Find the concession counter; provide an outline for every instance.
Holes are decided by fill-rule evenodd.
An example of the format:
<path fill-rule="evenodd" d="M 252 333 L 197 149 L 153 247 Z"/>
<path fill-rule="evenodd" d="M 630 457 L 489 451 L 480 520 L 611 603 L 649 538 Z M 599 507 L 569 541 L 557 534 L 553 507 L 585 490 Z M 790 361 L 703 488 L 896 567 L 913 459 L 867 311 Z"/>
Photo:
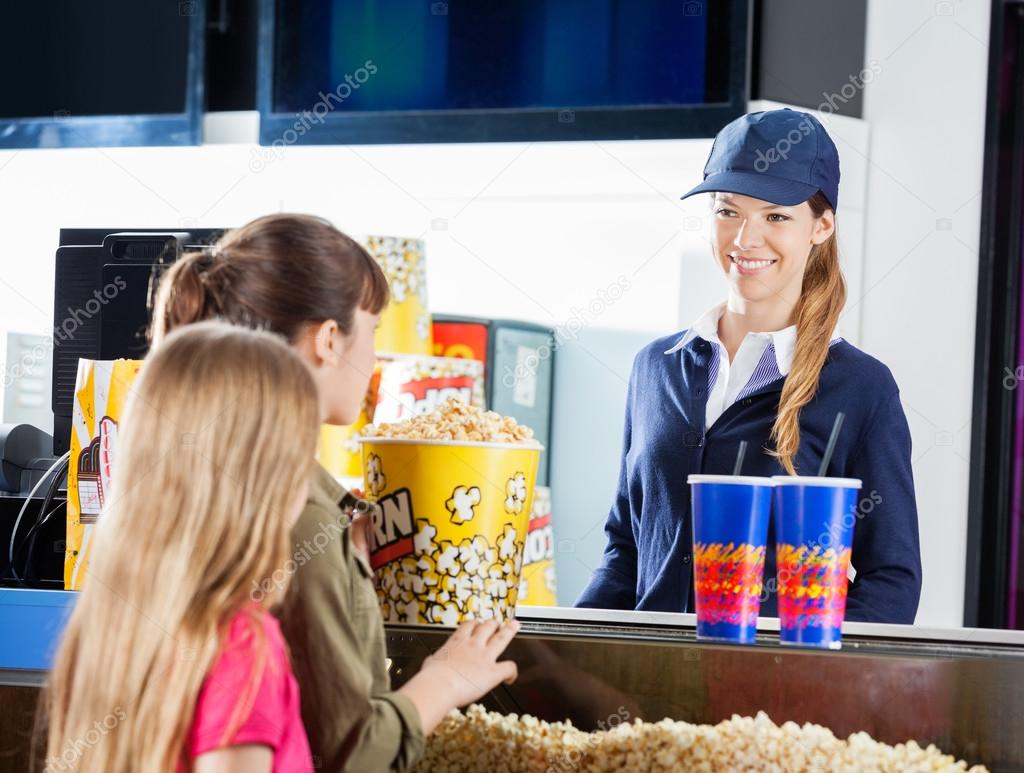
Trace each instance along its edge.
<path fill-rule="evenodd" d="M 520 606 L 517 615 L 523 627 L 506 654 L 519 664 L 519 680 L 492 691 L 481 703 L 490 710 L 554 721 L 567 719 L 583 730 L 606 729 L 615 718 L 654 721 L 669 718 L 696 724 L 715 724 L 733 715 L 752 716 L 763 710 L 778 724 L 788 721 L 817 723 L 830 729 L 840 738 L 863 730 L 879 741 L 895 745 L 911 740 L 996 771 L 1024 770 L 1024 632 L 971 629 L 936 630 L 909 626 L 845 623 L 841 651 L 796 648 L 779 644 L 777 618 L 761 619 L 756 645 L 744 646 L 696 641 L 694 615 Z M 388 624 L 387 629 L 393 685 L 398 688 L 447 637 L 446 629 Z"/>

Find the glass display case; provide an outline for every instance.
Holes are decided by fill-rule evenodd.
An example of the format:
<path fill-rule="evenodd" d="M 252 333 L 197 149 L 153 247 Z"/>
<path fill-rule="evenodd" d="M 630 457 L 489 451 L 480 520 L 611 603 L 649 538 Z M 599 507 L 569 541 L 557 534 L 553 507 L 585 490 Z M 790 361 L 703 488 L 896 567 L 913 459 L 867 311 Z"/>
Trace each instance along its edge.
<path fill-rule="evenodd" d="M 501 685 L 480 701 L 486 708 L 506 714 L 528 714 L 550 721 L 570 720 L 579 729 L 594 730 L 637 718 L 654 722 L 666 718 L 713 725 L 736 714 L 751 717 L 764 710 L 777 725 L 787 721 L 817 723 L 843 738 L 861 730 L 890 745 L 912 740 L 995 772 L 1024 770 L 1024 632 L 981 629 L 932 629 L 910 626 L 845 623 L 841 651 L 796 648 L 779 644 L 777 619 L 760 619 L 757 644 L 746 646 L 696 641 L 694 615 L 520 606 L 517 615 L 523 627 L 505 655 L 518 663 L 519 677 L 514 685 Z M 12 769 L 28 769 L 28 740 L 31 736 L 36 703 L 52 650 L 75 593 L 5 590 L 0 596 L 0 626 L 8 633 L 0 644 L 0 709 L 8 720 L 0 724 L 0 746 L 10 750 Z M 393 687 L 400 687 L 451 632 L 446 627 L 386 625 Z"/>
<path fill-rule="evenodd" d="M 842 738 L 861 730 L 890 745 L 913 740 L 926 747 L 931 742 L 944 752 L 994 771 L 1024 769 L 1024 633 L 979 629 L 935 630 L 906 626 L 846 623 L 841 651 L 796 648 L 779 644 L 777 619 L 762 619 L 756 645 L 742 646 L 697 641 L 694 615 L 523 607 L 517 613 L 523 627 L 506 654 L 520 666 L 517 683 L 496 688 L 481 702 L 489 709 L 505 713 L 528 714 L 551 721 L 570 719 L 579 729 L 592 730 L 608 726 L 610 717 L 624 716 L 652 721 L 668 718 L 712 725 L 735 714 L 751 716 L 763 710 L 778 724 L 788 721 L 818 723 Z M 447 629 L 390 624 L 387 628 L 393 686 L 399 687 L 446 638 Z"/>

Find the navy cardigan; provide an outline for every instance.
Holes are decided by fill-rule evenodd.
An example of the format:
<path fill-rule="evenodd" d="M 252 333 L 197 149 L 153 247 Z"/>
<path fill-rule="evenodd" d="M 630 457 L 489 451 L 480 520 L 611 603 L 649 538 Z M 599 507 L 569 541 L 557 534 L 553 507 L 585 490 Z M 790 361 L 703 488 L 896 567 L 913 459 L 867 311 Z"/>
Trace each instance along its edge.
<path fill-rule="evenodd" d="M 677 334 L 654 341 L 636 355 L 628 389 L 623 454 L 617 492 L 605 527 L 607 542 L 602 562 L 576 603 L 582 607 L 692 612 L 692 519 L 688 473 L 731 473 L 741 439 L 749 442 L 742 473 L 768 476 L 786 473 L 779 461 L 765 454 L 785 378 L 777 379 L 728 407 L 709 429 L 705 428 L 706 393 L 712 350 L 710 344 L 697 336 L 678 352 L 665 354 L 683 335 Z M 896 384 L 888 367 L 842 339 L 830 347 L 815 397 L 800 412 L 800 445 L 794 463 L 799 474 L 816 475 L 838 411 L 847 415 L 826 475 L 862 479 L 851 561 L 857 573 L 848 590 L 846 620 L 913 624 L 922 586 L 917 512 L 911 465 L 911 438 Z M 774 528 L 770 525 L 761 615 L 776 616 Z"/>

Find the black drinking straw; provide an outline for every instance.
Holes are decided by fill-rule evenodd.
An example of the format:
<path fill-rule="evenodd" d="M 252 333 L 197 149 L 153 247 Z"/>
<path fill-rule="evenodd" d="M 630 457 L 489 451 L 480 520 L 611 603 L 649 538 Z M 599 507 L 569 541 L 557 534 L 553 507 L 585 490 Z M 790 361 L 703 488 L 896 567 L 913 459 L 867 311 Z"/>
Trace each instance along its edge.
<path fill-rule="evenodd" d="M 743 440 L 740 443 L 738 452 L 734 468 L 733 475 L 740 475 L 741 469 L 747 446 L 747 441 Z"/>
<path fill-rule="evenodd" d="M 824 477 L 833 453 L 845 416 L 844 412 L 838 412 L 831 433 L 824 455 L 822 459 L 818 474 L 819 477 Z"/>

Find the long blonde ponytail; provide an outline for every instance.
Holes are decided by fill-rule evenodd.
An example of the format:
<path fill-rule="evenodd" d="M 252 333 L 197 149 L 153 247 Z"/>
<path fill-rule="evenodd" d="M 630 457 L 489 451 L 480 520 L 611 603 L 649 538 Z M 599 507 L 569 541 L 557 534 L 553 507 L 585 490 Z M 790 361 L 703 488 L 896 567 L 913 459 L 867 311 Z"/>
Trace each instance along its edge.
<path fill-rule="evenodd" d="M 252 588 L 286 564 L 290 545 L 288 517 L 311 474 L 319 423 L 316 388 L 307 367 L 279 336 L 214 322 L 186 326 L 163 340 L 147 359 L 127 405 L 118 439 L 111 502 L 100 517 L 88 577 L 65 631 L 45 693 L 46 773 L 70 770 L 88 772 L 173 771 L 182 755 L 203 679 L 212 666 L 228 622 L 253 601 L 269 606 L 286 590 L 253 599 Z M 251 627 L 258 648 L 265 642 L 254 614 Z M 238 713 L 255 694 L 239 695 Z"/>
<path fill-rule="evenodd" d="M 813 399 L 817 390 L 821 370 L 828 354 L 830 341 L 847 296 L 846 284 L 840 268 L 837 237 L 834 231 L 829 239 L 811 249 L 804 275 L 801 295 L 795 310 L 797 333 L 792 367 L 786 378 L 780 398 L 778 413 L 770 435 L 776 447 L 766 451 L 778 459 L 789 474 L 798 474 L 793 462 L 800 444 L 799 418 L 801 409 Z M 820 192 L 807 201 L 816 217 L 820 217 L 830 206 L 826 198 Z"/>

